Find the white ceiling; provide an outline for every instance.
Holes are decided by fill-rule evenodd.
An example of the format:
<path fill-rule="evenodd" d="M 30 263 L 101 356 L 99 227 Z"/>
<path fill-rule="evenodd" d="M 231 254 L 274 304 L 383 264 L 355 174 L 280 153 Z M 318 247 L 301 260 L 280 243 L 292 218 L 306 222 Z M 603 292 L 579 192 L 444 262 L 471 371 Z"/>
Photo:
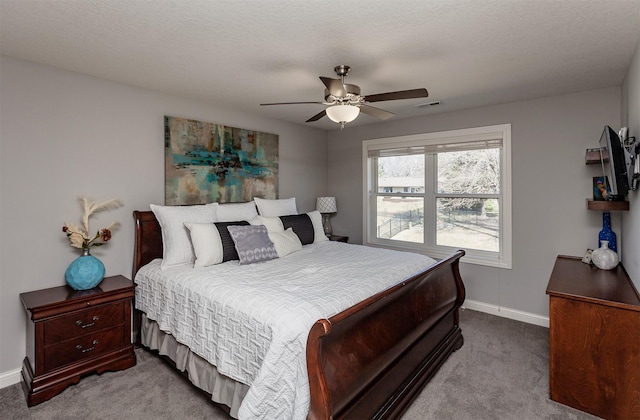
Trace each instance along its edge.
<path fill-rule="evenodd" d="M 324 88 L 317 76 L 337 77 L 332 68 L 343 63 L 352 67 L 347 82 L 361 86 L 363 95 L 424 87 L 429 90 L 430 98 L 375 103 L 377 107 L 396 113 L 395 119 L 621 85 L 640 35 L 640 0 L 306 0 L 0 0 L 0 48 L 1 54 L 240 110 L 258 115 L 300 123 L 324 109 L 322 105 L 291 105 L 260 107 L 263 102 L 322 101 Z M 307 125 L 333 130 L 339 126 L 325 118 Z M 379 121 L 363 114 L 351 126 Z M 420 108 L 414 106 L 432 100 L 442 101 L 440 106 Z"/>

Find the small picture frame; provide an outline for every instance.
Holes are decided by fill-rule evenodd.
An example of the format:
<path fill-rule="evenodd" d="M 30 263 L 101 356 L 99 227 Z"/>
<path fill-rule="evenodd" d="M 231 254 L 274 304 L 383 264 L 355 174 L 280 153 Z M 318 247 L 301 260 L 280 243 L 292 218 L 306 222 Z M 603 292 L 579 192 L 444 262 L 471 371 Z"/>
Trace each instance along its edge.
<path fill-rule="evenodd" d="M 602 176 L 598 177 L 593 177 L 593 201 L 606 201 L 607 197 L 610 192 L 608 180 L 606 176 Z"/>
<path fill-rule="evenodd" d="M 591 258 L 593 250 L 591 249 L 587 249 L 585 254 L 582 260 L 583 263 L 590 264 L 591 262 Z"/>

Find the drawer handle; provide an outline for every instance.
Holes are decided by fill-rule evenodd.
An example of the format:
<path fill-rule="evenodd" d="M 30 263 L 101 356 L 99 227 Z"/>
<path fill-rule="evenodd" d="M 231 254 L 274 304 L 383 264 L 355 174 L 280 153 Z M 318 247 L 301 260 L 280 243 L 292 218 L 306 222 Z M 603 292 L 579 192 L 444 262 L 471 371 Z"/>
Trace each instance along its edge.
<path fill-rule="evenodd" d="M 95 345 L 99 344 L 98 343 L 98 340 L 93 340 L 92 345 L 91 347 L 84 349 L 83 346 L 79 345 L 75 345 L 77 350 L 83 352 L 81 353 L 86 353 L 91 351 L 95 349 Z"/>
<path fill-rule="evenodd" d="M 76 325 L 80 326 L 83 329 L 95 325 L 95 321 L 99 320 L 99 317 L 97 316 L 93 316 L 92 320 L 93 322 L 86 324 L 84 324 L 82 320 L 78 320 L 76 321 Z"/>

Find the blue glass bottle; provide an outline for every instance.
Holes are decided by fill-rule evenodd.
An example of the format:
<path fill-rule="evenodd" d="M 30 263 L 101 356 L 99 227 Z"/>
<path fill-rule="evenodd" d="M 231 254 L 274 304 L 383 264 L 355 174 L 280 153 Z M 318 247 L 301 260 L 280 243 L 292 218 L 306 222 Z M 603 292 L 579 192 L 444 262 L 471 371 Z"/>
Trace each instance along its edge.
<path fill-rule="evenodd" d="M 600 241 L 604 240 L 608 241 L 608 247 L 615 252 L 617 252 L 617 245 L 616 234 L 612 231 L 611 227 L 610 212 L 603 212 L 603 225 L 602 229 L 599 233 L 598 240 L 598 244 L 597 248 L 600 247 Z"/>

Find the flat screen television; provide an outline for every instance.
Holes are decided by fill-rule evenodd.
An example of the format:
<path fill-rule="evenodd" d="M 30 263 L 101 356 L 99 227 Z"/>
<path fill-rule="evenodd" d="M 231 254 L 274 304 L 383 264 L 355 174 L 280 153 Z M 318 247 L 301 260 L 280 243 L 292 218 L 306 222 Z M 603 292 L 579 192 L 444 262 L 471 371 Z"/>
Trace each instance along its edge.
<path fill-rule="evenodd" d="M 616 132 L 608 126 L 605 126 L 604 130 L 600 139 L 601 160 L 607 191 L 607 200 L 616 201 L 624 200 L 629 190 L 629 184 L 628 169 L 629 171 L 627 152 L 624 147 L 622 141 Z M 605 150 L 608 154 L 608 164 L 606 160 Z"/>

